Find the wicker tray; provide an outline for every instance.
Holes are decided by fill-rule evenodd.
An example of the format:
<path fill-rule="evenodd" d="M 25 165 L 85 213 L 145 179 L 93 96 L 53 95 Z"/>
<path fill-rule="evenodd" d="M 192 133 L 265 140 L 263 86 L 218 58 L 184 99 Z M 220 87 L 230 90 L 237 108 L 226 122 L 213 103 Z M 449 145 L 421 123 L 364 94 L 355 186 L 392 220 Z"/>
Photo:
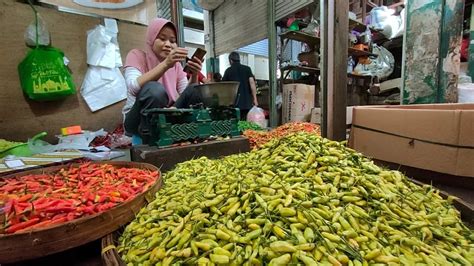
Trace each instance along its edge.
<path fill-rule="evenodd" d="M 106 211 L 42 229 L 35 230 L 28 232 L 4 235 L 0 236 L 0 264 L 5 263 L 9 263 L 36 258 L 59 252 L 82 245 L 100 238 L 115 231 L 132 220 L 137 212 L 145 205 L 150 196 L 151 198 L 161 186 L 161 174 L 154 184 L 146 191 L 139 194 L 133 199 Z M 105 162 L 97 164 L 108 164 L 118 167 L 135 168 L 146 169 L 154 171 L 160 171 L 157 167 L 146 163 L 124 162 Z M 31 170 L 12 175 L 5 176 L 4 178 L 22 176 L 30 174 L 47 173 L 55 172 L 66 166 L 63 165 Z M 78 166 L 78 164 L 72 164 L 72 166 Z"/>
<path fill-rule="evenodd" d="M 123 261 L 116 248 L 118 244 L 118 239 L 124 228 L 121 229 L 107 235 L 102 238 L 101 243 L 101 251 L 102 261 L 104 265 L 109 266 L 126 266 L 127 264 Z M 460 199 L 454 199 L 453 204 L 461 213 L 461 217 L 463 221 L 469 228 L 474 229 L 474 209 L 470 207 L 467 203 Z M 441 190 L 440 189 L 440 194 L 445 198 L 449 196 L 449 194 Z M 421 186 L 425 184 L 412 179 L 411 181 Z"/>

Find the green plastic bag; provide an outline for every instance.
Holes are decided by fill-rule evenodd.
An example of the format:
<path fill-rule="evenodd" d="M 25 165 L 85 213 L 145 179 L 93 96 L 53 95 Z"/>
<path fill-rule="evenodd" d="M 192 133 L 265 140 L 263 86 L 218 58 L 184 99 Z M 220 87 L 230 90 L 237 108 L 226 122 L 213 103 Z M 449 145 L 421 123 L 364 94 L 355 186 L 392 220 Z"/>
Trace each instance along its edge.
<path fill-rule="evenodd" d="M 64 63 L 64 53 L 60 50 L 56 48 L 47 46 L 37 46 L 31 50 L 18 66 L 20 80 L 21 86 L 24 92 L 30 99 L 42 101 L 56 100 L 75 93 L 76 91 L 72 78 L 67 68 Z"/>

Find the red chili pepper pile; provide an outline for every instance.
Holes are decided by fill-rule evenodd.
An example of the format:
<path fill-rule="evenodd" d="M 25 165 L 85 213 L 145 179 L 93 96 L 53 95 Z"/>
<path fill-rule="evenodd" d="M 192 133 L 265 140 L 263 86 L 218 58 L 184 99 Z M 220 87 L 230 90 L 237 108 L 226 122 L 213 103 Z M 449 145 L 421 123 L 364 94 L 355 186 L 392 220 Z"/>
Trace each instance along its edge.
<path fill-rule="evenodd" d="M 291 122 L 280 126 L 272 130 L 267 132 L 250 130 L 244 130 L 243 135 L 250 139 L 249 140 L 251 148 L 258 148 L 275 138 L 281 138 L 288 135 L 299 132 L 307 132 L 316 134 L 320 135 L 320 127 L 315 124 L 304 122 Z"/>
<path fill-rule="evenodd" d="M 154 184 L 159 175 L 158 171 L 153 171 L 134 168 L 119 168 L 106 164 L 94 164 L 86 163 L 78 167 L 64 168 L 53 174 L 39 174 L 22 176 L 17 178 L 0 179 L 0 217 L 5 216 L 4 222 L 0 218 L 0 234 L 4 233 L 9 234 L 47 226 L 73 220 L 85 216 L 105 211 L 121 203 L 132 199 L 136 195 L 146 190 Z"/>

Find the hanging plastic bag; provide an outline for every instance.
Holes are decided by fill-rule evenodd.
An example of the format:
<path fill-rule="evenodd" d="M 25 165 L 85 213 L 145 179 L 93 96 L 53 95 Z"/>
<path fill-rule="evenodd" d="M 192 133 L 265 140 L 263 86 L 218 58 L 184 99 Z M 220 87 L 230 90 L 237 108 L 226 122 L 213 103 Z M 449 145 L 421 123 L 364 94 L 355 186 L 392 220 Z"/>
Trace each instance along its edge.
<path fill-rule="evenodd" d="M 127 89 L 125 80 L 119 68 L 122 64 L 117 38 L 118 31 L 115 20 L 110 19 L 106 19 L 106 26 L 99 25 L 87 32 L 87 60 L 89 67 L 87 71 L 81 87 L 81 94 L 92 112 L 99 110 L 122 100 L 126 99 L 126 93 Z"/>
<path fill-rule="evenodd" d="M 21 86 L 24 92 L 30 99 L 43 101 L 59 99 L 75 93 L 75 86 L 71 76 L 64 62 L 64 53 L 60 50 L 53 47 L 46 47 L 40 46 L 31 50 L 18 66 L 18 70 L 20 79 Z"/>
<path fill-rule="evenodd" d="M 46 26 L 46 24 L 40 15 L 38 13 L 37 18 L 37 22 L 36 24 L 36 19 L 28 26 L 25 32 L 24 37 L 26 45 L 30 47 L 35 47 L 37 43 L 42 46 L 46 46 L 50 45 L 50 34 Z M 35 39 L 38 37 L 38 40 Z"/>
<path fill-rule="evenodd" d="M 265 114 L 263 109 L 256 106 L 253 106 L 250 110 L 247 115 L 247 121 L 253 122 L 260 126 L 260 127 L 265 128 L 267 127 L 267 121 L 265 118 Z"/>
<path fill-rule="evenodd" d="M 18 66 L 21 87 L 26 95 L 33 100 L 45 101 L 50 100 L 56 100 L 75 93 L 75 86 L 65 62 L 66 60 L 62 51 L 56 48 L 48 46 L 40 46 L 39 39 L 39 22 L 38 15 L 33 5 L 30 4 L 35 14 L 35 48 L 29 51 L 27 55 Z"/>

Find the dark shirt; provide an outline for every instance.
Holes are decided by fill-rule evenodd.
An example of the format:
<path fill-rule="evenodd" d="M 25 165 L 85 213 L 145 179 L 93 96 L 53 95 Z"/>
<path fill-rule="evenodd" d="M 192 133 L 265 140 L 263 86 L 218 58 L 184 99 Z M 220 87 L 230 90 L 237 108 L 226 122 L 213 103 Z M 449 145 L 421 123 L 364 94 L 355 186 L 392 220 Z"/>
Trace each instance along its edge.
<path fill-rule="evenodd" d="M 249 80 L 250 77 L 254 77 L 250 67 L 243 65 L 239 63 L 232 63 L 230 67 L 226 69 L 222 81 L 236 81 L 240 82 L 238 93 L 236 100 L 236 106 L 243 110 L 248 110 L 252 108 L 253 102 L 251 90 Z"/>

